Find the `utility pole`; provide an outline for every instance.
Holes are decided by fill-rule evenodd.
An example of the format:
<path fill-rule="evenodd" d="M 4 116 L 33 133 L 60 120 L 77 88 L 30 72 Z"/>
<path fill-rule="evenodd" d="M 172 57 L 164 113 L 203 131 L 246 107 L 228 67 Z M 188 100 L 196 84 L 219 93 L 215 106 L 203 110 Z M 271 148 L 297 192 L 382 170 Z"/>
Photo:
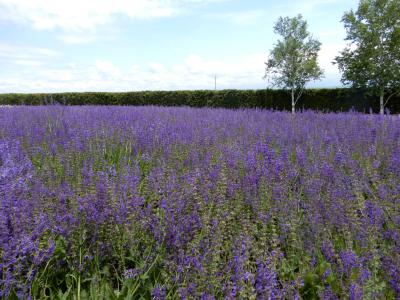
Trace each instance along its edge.
<path fill-rule="evenodd" d="M 214 77 L 215 81 L 214 79 L 215 83 L 215 90 L 217 90 L 217 75 L 216 73 Z"/>

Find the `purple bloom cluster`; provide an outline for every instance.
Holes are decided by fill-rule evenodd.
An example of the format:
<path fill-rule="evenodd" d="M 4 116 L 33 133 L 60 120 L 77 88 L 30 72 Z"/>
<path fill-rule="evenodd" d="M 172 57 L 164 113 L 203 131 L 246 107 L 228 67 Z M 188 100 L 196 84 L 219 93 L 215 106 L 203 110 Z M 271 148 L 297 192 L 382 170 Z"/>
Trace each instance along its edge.
<path fill-rule="evenodd" d="M 141 295 L 145 298 L 242 299 L 296 299 L 300 298 L 351 299 L 373 298 L 396 299 L 400 298 L 400 118 L 392 116 L 378 116 L 350 113 L 338 114 L 300 113 L 294 116 L 287 113 L 270 111 L 147 107 L 13 107 L 0 110 L 0 297 L 41 298 L 69 292 L 76 294 L 111 291 Z M 101 283 L 108 288 L 98 288 Z"/>

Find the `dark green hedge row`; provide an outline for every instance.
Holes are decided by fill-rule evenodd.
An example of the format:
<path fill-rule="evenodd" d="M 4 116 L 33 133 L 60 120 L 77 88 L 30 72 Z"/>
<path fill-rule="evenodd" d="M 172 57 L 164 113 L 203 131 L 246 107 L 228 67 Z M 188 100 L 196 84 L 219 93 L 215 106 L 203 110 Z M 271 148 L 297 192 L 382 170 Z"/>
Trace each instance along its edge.
<path fill-rule="evenodd" d="M 261 108 L 283 110 L 290 110 L 291 106 L 289 94 L 286 91 L 266 89 L 268 90 L 232 90 L 210 91 L 206 90 L 198 91 L 152 91 L 117 93 L 90 92 L 84 93 L 27 94 L 0 94 L 0 104 L 21 105 L 19 104 L 32 105 L 54 104 L 56 103 L 68 105 L 149 105 L 207 107 L 243 108 L 248 107 L 252 108 L 256 107 Z M 303 96 L 299 101 L 297 107 L 300 109 L 310 109 L 324 111 L 343 111 L 354 110 L 362 112 L 369 112 L 371 108 L 375 112 L 379 111 L 379 99 L 375 96 L 368 95 L 365 91 L 351 89 L 341 88 L 339 89 L 312 89 L 306 90 Z M 400 96 L 391 99 L 387 106 L 391 113 L 400 113 Z"/>

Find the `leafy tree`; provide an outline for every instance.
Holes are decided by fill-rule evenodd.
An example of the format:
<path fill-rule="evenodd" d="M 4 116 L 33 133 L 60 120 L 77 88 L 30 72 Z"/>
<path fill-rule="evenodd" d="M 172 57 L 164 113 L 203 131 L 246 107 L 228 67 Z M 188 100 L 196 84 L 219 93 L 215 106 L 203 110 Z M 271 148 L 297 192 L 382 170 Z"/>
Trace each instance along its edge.
<path fill-rule="evenodd" d="M 342 83 L 351 85 L 356 88 L 366 88 L 370 89 L 372 93 L 380 96 L 380 113 L 384 115 L 384 109 L 389 99 L 400 91 L 400 0 L 361 0 L 356 12 L 351 11 L 344 14 L 342 21 L 347 32 L 346 40 L 350 42 L 342 52 L 340 56 L 336 57 L 334 63 L 337 63 L 342 74 Z"/>
<path fill-rule="evenodd" d="M 306 84 L 310 81 L 319 79 L 323 76 L 323 72 L 319 66 L 317 61 L 321 43 L 312 37 L 308 31 L 308 25 L 301 15 L 293 18 L 285 17 L 280 17 L 274 27 L 274 32 L 283 37 L 276 44 L 270 55 L 269 59 L 266 63 L 266 73 L 265 77 L 271 81 L 273 86 L 281 87 L 290 91 L 292 104 L 292 113 L 295 113 L 295 106 L 300 98 L 305 88 Z"/>

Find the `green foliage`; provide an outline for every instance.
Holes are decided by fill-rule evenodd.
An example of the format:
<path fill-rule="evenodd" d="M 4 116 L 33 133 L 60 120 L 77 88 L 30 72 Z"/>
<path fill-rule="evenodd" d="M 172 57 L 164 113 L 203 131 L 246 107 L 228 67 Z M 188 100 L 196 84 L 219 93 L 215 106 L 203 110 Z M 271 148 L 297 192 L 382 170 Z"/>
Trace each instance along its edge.
<path fill-rule="evenodd" d="M 400 91 L 400 0 L 362 0 L 356 12 L 352 11 L 345 13 L 342 19 L 347 33 L 346 40 L 350 42 L 347 47 L 342 51 L 340 56 L 336 57 L 336 61 L 342 73 L 342 82 L 357 88 L 368 88 L 376 95 L 381 96 L 381 114 L 385 105 L 391 97 Z M 382 100 L 386 94 L 386 103 Z"/>
<path fill-rule="evenodd" d="M 152 291 L 158 282 L 165 282 L 165 273 L 163 264 L 162 263 L 165 249 L 155 249 L 151 239 L 149 236 L 138 235 L 136 242 L 132 247 L 120 255 L 117 246 L 119 239 L 123 239 L 125 233 L 121 232 L 115 239 L 110 239 L 110 242 L 115 245 L 116 260 L 124 260 L 128 266 L 134 266 L 139 272 L 131 277 L 124 277 L 119 274 L 121 270 L 110 269 L 108 265 L 101 266 L 101 258 L 95 255 L 89 261 L 82 256 L 90 256 L 89 248 L 86 244 L 86 234 L 84 231 L 79 233 L 76 239 L 80 239 L 81 247 L 76 250 L 75 256 L 71 256 L 71 251 L 69 243 L 62 237 L 58 236 L 54 253 L 52 257 L 42 269 L 38 273 L 34 279 L 31 289 L 31 295 L 36 299 L 113 299 L 117 300 L 124 299 L 150 299 Z"/>
<path fill-rule="evenodd" d="M 279 40 L 271 52 L 270 57 L 266 65 L 266 77 L 271 81 L 273 85 L 287 89 L 291 91 L 292 105 L 292 111 L 301 96 L 306 84 L 310 81 L 320 79 L 323 73 L 318 64 L 318 53 L 320 49 L 321 43 L 317 40 L 311 37 L 307 29 L 308 25 L 301 15 L 293 18 L 286 17 L 284 18 L 280 17 L 274 28 L 274 32 L 282 37 L 282 40 Z"/>
<path fill-rule="evenodd" d="M 285 90 L 275 89 L 266 89 L 264 90 L 232 90 L 210 91 L 205 90 L 197 91 L 166 91 L 114 93 L 93 92 L 87 93 L 66 93 L 44 94 L 0 94 L 0 105 L 45 105 L 50 103 L 45 99 L 52 98 L 54 104 L 77 105 L 129 105 L 140 106 L 147 105 L 170 106 L 208 107 L 239 108 L 259 108 L 266 109 L 287 110 L 291 110 L 291 103 L 289 95 Z M 297 104 L 300 109 L 310 109 L 322 111 L 348 111 L 352 109 L 362 112 L 369 112 L 370 108 L 375 112 L 379 112 L 379 100 L 370 95 L 364 89 L 356 89 L 339 88 L 335 89 L 306 89 Z M 400 113 L 400 95 L 396 95 L 389 103 L 387 107 L 391 113 Z"/>

